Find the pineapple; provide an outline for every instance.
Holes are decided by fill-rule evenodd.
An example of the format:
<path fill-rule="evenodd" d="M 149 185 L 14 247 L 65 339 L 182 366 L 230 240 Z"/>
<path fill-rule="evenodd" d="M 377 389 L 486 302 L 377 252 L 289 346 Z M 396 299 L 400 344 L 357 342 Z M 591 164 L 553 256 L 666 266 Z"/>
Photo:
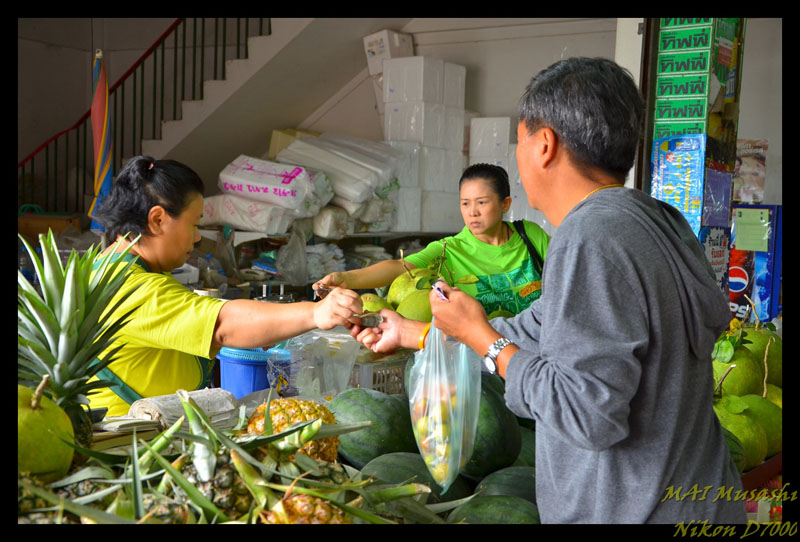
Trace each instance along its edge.
<path fill-rule="evenodd" d="M 64 523 L 80 523 L 80 520 L 69 512 L 56 510 L 42 510 L 52 507 L 51 503 L 27 489 L 18 483 L 18 524 L 41 524 Z M 18 473 L 19 477 L 38 487 L 46 489 L 48 485 L 27 473 Z"/>
<path fill-rule="evenodd" d="M 193 462 L 187 462 L 183 467 L 180 473 L 222 512 L 230 519 L 236 519 L 248 513 L 253 502 L 253 497 L 244 481 L 236 469 L 227 450 L 222 450 L 216 453 L 216 463 L 213 477 L 207 481 L 202 481 Z M 183 500 L 180 502 L 188 502 L 188 498 L 180 487 L 176 487 L 175 492 Z"/>
<path fill-rule="evenodd" d="M 129 312 L 115 322 L 108 322 L 108 316 L 101 317 L 112 298 L 126 278 L 127 271 L 132 262 L 125 263 L 121 259 L 111 262 L 111 254 L 103 257 L 97 272 L 93 274 L 93 267 L 100 248 L 92 246 L 81 258 L 73 249 L 66 264 L 62 264 L 52 231 L 38 237 L 43 252 L 41 262 L 25 239 L 19 236 L 32 258 L 41 286 L 42 296 L 18 270 L 18 383 L 34 389 L 46 373 L 50 375 L 50 389 L 47 393 L 69 416 L 74 428 L 75 440 L 81 447 L 90 448 L 92 441 L 92 423 L 85 405 L 89 404 L 87 397 L 96 388 L 106 387 L 113 383 L 106 380 L 87 382 L 94 375 L 109 364 L 120 347 L 115 347 L 98 363 L 92 365 L 99 355 L 107 349 L 116 338 L 115 334 L 124 326 L 133 311 Z M 126 254 L 135 241 L 121 253 Z"/>
<path fill-rule="evenodd" d="M 352 519 L 341 509 L 322 498 L 305 494 L 291 493 L 273 506 L 270 510 L 261 511 L 260 522 L 270 524 L 347 524 L 352 523 Z"/>
<path fill-rule="evenodd" d="M 189 524 L 196 523 L 196 519 L 190 506 L 182 499 L 173 498 L 153 493 L 145 493 L 142 498 L 144 509 L 149 517 L 154 519 L 161 523 L 172 524 Z"/>
<path fill-rule="evenodd" d="M 269 404 L 269 412 L 274 434 L 284 431 L 294 424 L 321 418 L 323 423 L 328 424 L 336 423 L 334 416 L 326 406 L 312 401 L 293 398 L 283 398 L 272 400 Z M 331 462 L 336 461 L 339 441 L 338 436 L 308 441 L 299 451 L 315 459 Z M 249 419 L 247 429 L 247 433 L 262 433 L 264 429 L 264 420 L 267 403 L 265 402 L 257 407 Z"/>

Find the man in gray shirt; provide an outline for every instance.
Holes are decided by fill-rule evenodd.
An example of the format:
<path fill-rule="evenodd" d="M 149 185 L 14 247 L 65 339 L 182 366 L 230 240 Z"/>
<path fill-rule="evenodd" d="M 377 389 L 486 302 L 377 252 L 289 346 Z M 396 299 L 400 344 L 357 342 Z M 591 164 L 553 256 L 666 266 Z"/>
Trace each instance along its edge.
<path fill-rule="evenodd" d="M 516 317 L 487 320 L 482 308 L 472 297 L 441 282 L 447 301 L 430 294 L 435 326 L 485 357 L 485 364 L 506 379 L 506 403 L 514 413 L 536 421 L 536 496 L 543 523 L 745 523 L 744 502 L 728 498 L 743 487 L 712 406 L 714 381 L 711 360 L 712 346 L 731 320 L 728 305 L 690 227 L 678 211 L 638 190 L 621 186 L 633 163 L 643 124 L 643 100 L 629 73 L 607 59 L 570 58 L 556 63 L 533 77 L 520 102 L 517 161 L 528 201 L 556 227 L 544 266 L 541 298 Z M 383 350 L 398 346 L 414 347 L 414 325 L 389 315 L 379 330 L 358 330 L 354 334 L 373 349 Z"/>

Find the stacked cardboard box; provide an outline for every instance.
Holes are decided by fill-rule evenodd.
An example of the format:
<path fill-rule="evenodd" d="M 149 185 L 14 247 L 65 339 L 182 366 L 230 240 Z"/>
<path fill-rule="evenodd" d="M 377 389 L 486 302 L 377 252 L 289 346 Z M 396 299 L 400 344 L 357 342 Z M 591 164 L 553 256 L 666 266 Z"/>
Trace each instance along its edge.
<path fill-rule="evenodd" d="M 422 56 L 386 59 L 383 63 L 384 138 L 394 147 L 400 148 L 414 156 L 414 162 L 418 164 L 417 174 L 400 180 L 399 196 L 400 206 L 394 231 L 456 232 L 463 227 L 458 204 L 458 182 L 466 164 L 464 149 L 464 101 L 466 68 L 439 58 Z"/>
<path fill-rule="evenodd" d="M 682 212 L 703 244 L 720 282 L 720 288 L 727 292 L 727 270 L 730 239 L 731 185 L 735 164 L 738 121 L 738 109 L 745 20 L 740 18 L 660 18 L 655 79 L 651 162 L 652 172 L 650 186 L 651 195 L 674 206 Z"/>

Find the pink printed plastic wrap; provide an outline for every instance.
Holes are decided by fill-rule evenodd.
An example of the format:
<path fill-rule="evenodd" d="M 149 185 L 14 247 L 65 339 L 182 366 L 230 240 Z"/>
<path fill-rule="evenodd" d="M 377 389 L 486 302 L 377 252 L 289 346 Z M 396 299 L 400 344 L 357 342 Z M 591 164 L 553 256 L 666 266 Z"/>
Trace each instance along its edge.
<path fill-rule="evenodd" d="M 287 209 L 297 209 L 305 201 L 313 196 L 313 185 L 312 176 L 304 167 L 261 160 L 244 155 L 240 155 L 220 172 L 218 185 L 223 194 L 231 195 L 248 199 L 277 205 Z"/>

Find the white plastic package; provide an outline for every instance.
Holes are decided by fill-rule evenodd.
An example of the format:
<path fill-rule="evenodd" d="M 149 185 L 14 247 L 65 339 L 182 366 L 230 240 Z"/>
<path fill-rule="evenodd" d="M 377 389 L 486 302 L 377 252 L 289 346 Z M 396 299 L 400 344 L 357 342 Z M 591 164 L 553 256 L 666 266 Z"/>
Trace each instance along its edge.
<path fill-rule="evenodd" d="M 285 233 L 291 223 L 293 217 L 283 207 L 268 203 L 260 202 L 232 195 L 222 194 L 204 198 L 204 213 L 198 225 L 203 226 L 213 226 L 226 225 L 238 230 L 258 232 L 269 234 Z"/>
<path fill-rule="evenodd" d="M 334 194 L 355 202 L 362 202 L 370 198 L 373 192 L 378 185 L 378 179 L 374 172 L 349 160 L 320 147 L 311 145 L 306 140 L 298 139 L 293 142 L 278 154 L 277 159 L 282 163 L 296 164 L 325 171 L 331 183 Z"/>
<path fill-rule="evenodd" d="M 269 203 L 290 209 L 297 209 L 313 192 L 313 185 L 311 176 L 305 168 L 299 166 L 283 164 L 262 160 L 244 155 L 240 155 L 220 172 L 219 176 L 218 185 L 222 193 L 239 196 L 248 199 Z"/>

